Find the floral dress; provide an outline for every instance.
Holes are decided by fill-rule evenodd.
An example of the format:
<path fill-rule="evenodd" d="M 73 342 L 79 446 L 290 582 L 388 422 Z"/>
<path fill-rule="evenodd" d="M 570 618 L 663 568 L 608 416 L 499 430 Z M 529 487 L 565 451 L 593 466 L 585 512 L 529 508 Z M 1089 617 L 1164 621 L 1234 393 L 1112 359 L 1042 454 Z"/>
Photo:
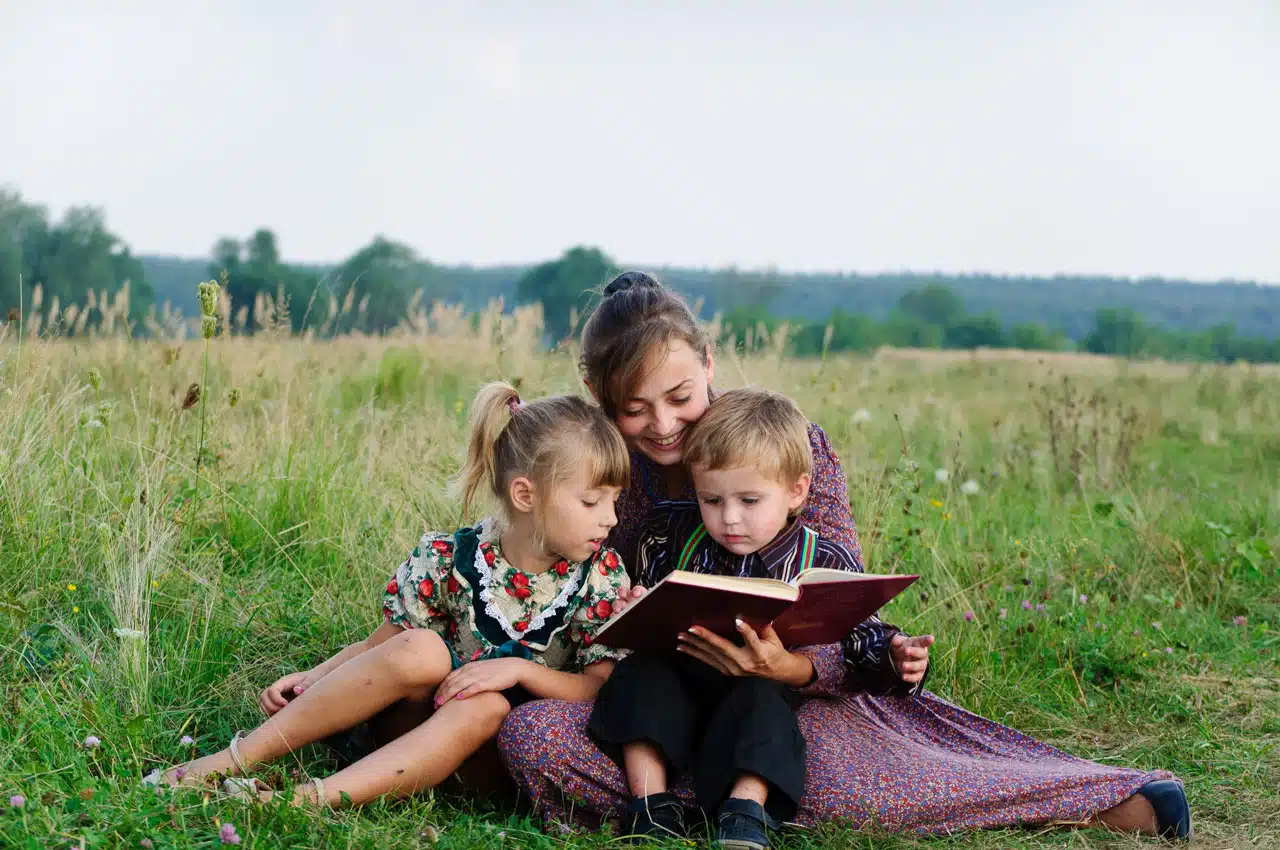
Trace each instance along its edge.
<path fill-rule="evenodd" d="M 602 547 L 590 560 L 574 563 L 562 560 L 545 572 L 533 575 L 514 568 L 500 554 L 498 523 L 487 519 L 471 528 L 463 528 L 452 534 L 427 532 L 387 584 L 382 605 L 386 621 L 407 628 L 430 628 L 442 637 L 452 652 L 455 668 L 467 662 L 506 657 L 522 657 L 554 669 L 578 672 L 592 663 L 620 659 L 626 653 L 593 642 L 612 613 L 619 594 L 631 587 L 622 561 L 614 550 Z"/>

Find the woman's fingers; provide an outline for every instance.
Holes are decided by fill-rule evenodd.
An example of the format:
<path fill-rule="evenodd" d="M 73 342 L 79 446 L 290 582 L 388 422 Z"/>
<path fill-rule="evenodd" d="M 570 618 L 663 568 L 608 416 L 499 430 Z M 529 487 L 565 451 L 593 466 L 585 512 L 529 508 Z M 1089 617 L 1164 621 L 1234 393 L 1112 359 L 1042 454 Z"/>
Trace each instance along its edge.
<path fill-rule="evenodd" d="M 728 666 L 724 658 L 720 655 L 695 646 L 689 643 L 684 643 L 677 648 L 679 652 L 690 656 L 727 675 L 735 675 Z"/>

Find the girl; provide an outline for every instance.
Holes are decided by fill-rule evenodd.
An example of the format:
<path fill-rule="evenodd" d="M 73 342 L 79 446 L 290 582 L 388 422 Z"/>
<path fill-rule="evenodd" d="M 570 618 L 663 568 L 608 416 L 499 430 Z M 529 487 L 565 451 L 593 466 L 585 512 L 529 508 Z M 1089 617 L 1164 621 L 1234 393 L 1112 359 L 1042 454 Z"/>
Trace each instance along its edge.
<path fill-rule="evenodd" d="M 920 832 L 948 832 L 968 828 L 1051 823 L 1102 824 L 1123 830 L 1182 837 L 1190 834 L 1190 814 L 1181 785 L 1168 773 L 1112 767 L 1077 758 L 950 704 L 926 691 L 916 696 L 887 693 L 836 646 L 807 652 L 814 676 L 801 696 L 825 694 L 835 699 L 806 699 L 796 717 L 808 745 L 805 791 L 796 820 L 805 823 L 838 820 Z M 619 526 L 609 540 L 632 565 L 641 526 L 658 501 L 694 498 L 689 474 L 679 462 L 686 429 L 699 420 L 711 401 L 715 364 L 709 342 L 686 303 L 647 274 L 629 271 L 610 282 L 582 334 L 582 366 L 586 382 L 631 447 L 632 480 L 619 505 Z M 509 770 L 549 822 L 590 814 L 597 816 L 623 811 L 630 796 L 624 773 L 585 733 L 591 706 L 543 699 L 519 707 L 504 723 L 497 742 Z M 809 425 L 814 468 L 810 499 L 799 519 L 824 538 L 850 546 L 861 561 L 841 466 L 820 428 Z M 781 682 L 796 658 L 774 646 L 762 662 L 723 637 L 707 634 L 700 649 L 726 667 Z M 912 665 L 922 662 L 905 635 L 893 635 L 889 651 L 907 652 Z M 674 790 L 690 800 L 687 786 Z"/>
<path fill-rule="evenodd" d="M 501 506 L 501 516 L 451 534 L 426 533 L 386 586 L 381 627 L 310 671 L 287 675 L 263 691 L 259 703 L 271 718 L 246 736 L 237 735 L 226 749 L 171 770 L 160 781 L 197 784 L 213 773 L 228 774 L 227 791 L 270 799 L 271 791 L 246 776 L 253 767 L 374 717 L 388 743 L 335 775 L 295 788 L 293 801 L 335 805 L 345 797 L 357 805 L 384 796 L 404 796 L 436 786 L 493 736 L 511 708 L 533 697 L 591 701 L 620 653 L 591 642 L 630 583 L 616 553 L 603 544 L 616 523 L 614 501 L 628 482 L 629 469 L 625 446 L 615 427 L 596 409 L 577 397 L 555 396 L 524 404 L 506 383 L 484 386 L 474 401 L 467 461 L 461 475 L 464 514 L 485 485 Z"/>

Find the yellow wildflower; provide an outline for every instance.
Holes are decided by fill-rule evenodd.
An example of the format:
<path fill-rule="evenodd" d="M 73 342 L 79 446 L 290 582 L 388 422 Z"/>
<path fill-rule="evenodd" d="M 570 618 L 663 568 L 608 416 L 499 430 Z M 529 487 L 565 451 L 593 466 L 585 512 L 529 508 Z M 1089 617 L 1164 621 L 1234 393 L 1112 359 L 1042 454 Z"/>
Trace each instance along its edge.
<path fill-rule="evenodd" d="M 158 581 L 154 580 L 151 583 L 153 588 L 158 589 L 159 585 Z"/>
<path fill-rule="evenodd" d="M 937 499 L 931 499 L 931 505 L 935 508 L 943 508 L 943 502 Z"/>
<path fill-rule="evenodd" d="M 943 514 L 943 520 L 949 520 L 952 515 L 948 512 Z"/>
<path fill-rule="evenodd" d="M 72 612 L 78 614 L 80 610 L 78 606 L 73 606 Z"/>
<path fill-rule="evenodd" d="M 69 583 L 65 586 L 67 590 L 73 592 L 77 590 L 77 585 L 73 583 Z"/>

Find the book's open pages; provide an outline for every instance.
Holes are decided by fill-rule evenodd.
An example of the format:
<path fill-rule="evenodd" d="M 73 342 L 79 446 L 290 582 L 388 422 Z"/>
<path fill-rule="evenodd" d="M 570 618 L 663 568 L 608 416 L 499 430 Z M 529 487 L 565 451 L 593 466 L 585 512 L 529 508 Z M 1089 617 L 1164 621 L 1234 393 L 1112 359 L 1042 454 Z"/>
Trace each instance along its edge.
<path fill-rule="evenodd" d="M 757 578 L 713 575 L 678 571 L 670 574 L 658 584 L 669 583 L 720 589 L 736 593 L 742 593 L 790 601 L 794 601 L 800 596 L 796 585 L 770 578 Z"/>

